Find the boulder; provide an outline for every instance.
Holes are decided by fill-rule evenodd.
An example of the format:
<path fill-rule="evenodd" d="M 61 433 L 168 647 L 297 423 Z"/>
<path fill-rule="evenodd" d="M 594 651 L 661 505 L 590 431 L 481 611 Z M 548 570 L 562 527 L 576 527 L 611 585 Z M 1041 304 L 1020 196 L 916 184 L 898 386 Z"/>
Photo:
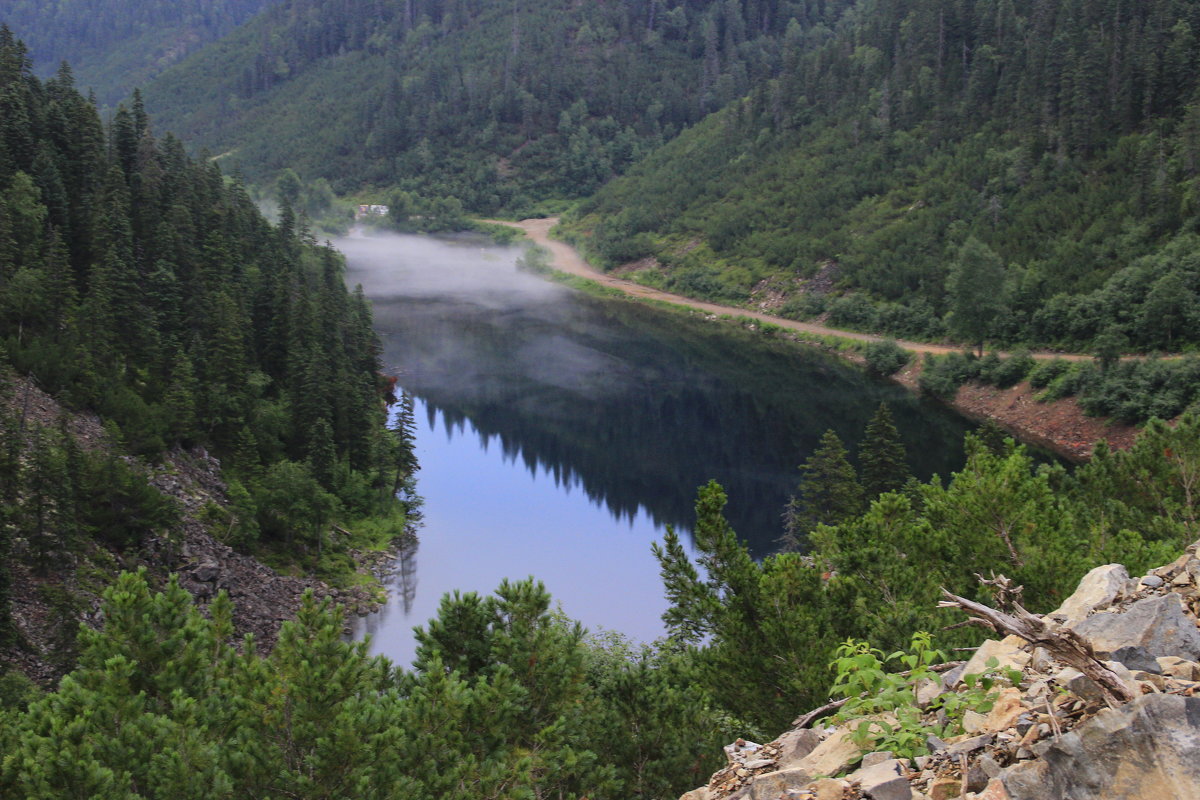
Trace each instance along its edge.
<path fill-rule="evenodd" d="M 1142 671 L 1154 674 L 1162 672 L 1156 660 L 1145 647 L 1125 646 L 1111 652 L 1108 657 L 1112 660 L 1119 662 L 1132 671 Z"/>
<path fill-rule="evenodd" d="M 890 759 L 858 770 L 847 777 L 849 781 L 858 783 L 863 794 L 872 800 L 910 800 L 912 792 L 909 782 L 902 774 L 900 760 Z"/>
<path fill-rule="evenodd" d="M 220 565 L 214 561 L 210 560 L 206 560 L 191 570 L 191 575 L 194 580 L 198 582 L 205 583 L 215 581 L 220 574 L 221 570 Z"/>
<path fill-rule="evenodd" d="M 963 675 L 972 674 L 981 675 L 988 671 L 987 662 L 994 657 L 997 661 L 996 670 L 1014 669 L 1021 670 L 1028 664 L 1031 656 L 1022 650 L 1023 640 L 1014 636 L 1009 636 L 1002 640 L 987 640 L 979 647 L 963 668 Z"/>
<path fill-rule="evenodd" d="M 710 800 L 710 792 L 707 786 L 703 786 L 686 793 L 681 796 L 679 800 Z"/>
<path fill-rule="evenodd" d="M 1073 800 L 1110 800 L 1118 798 L 1194 799 L 1200 786 L 1200 697 L 1149 693 L 1117 708 L 1104 710 L 1049 745 L 1039 761 L 1007 768 L 1000 776 L 1012 800 L 1043 800 L 1047 798 L 1069 798 Z"/>
<path fill-rule="evenodd" d="M 1185 613 L 1180 597 L 1173 593 L 1144 598 L 1134 603 L 1122 613 L 1107 613 L 1095 614 L 1074 626 L 1075 631 L 1090 641 L 1097 653 L 1103 657 L 1130 646 L 1144 648 L 1152 657 L 1175 656 L 1192 661 L 1200 660 L 1200 635 L 1194 619 Z"/>
<path fill-rule="evenodd" d="M 1095 568 L 1085 575 L 1074 592 L 1057 610 L 1051 612 L 1047 616 L 1069 627 L 1083 620 L 1096 609 L 1110 604 L 1120 592 L 1129 576 L 1124 566 L 1119 564 L 1109 564 Z"/>
<path fill-rule="evenodd" d="M 747 788 L 746 797 L 750 800 L 774 800 L 781 796 L 786 796 L 788 789 L 801 789 L 812 783 L 813 775 L 801 769 L 789 769 L 765 773 L 754 777 Z"/>
<path fill-rule="evenodd" d="M 774 743 L 780 749 L 776 759 L 780 769 L 789 768 L 812 752 L 821 743 L 821 736 L 816 730 L 805 728 L 807 729 L 793 729 L 778 738 Z"/>
<path fill-rule="evenodd" d="M 837 776 L 860 759 L 860 750 L 853 740 L 849 726 L 843 726 L 838 728 L 826 739 L 819 744 L 812 752 L 796 763 L 796 769 L 806 772 L 812 777 L 823 776 Z"/>
<path fill-rule="evenodd" d="M 1013 687 L 1006 687 L 1000 690 L 991 710 L 980 729 L 984 732 L 997 733 L 1008 729 L 1016 725 L 1018 719 L 1025 710 L 1021 691 Z"/>

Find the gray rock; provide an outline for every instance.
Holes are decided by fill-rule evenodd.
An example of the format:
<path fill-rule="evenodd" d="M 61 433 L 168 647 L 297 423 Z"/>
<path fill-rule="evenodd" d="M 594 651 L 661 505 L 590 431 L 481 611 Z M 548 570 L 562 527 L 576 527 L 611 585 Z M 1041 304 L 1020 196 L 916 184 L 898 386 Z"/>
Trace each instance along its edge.
<path fill-rule="evenodd" d="M 989 779 L 993 778 L 1000 774 L 1002 768 L 998 762 L 990 755 L 984 754 L 977 759 L 977 763 Z"/>
<path fill-rule="evenodd" d="M 911 790 L 908 780 L 901 775 L 901 762 L 893 759 L 860 769 L 848 776 L 848 780 L 858 782 L 863 793 L 873 800 L 911 800 Z"/>
<path fill-rule="evenodd" d="M 863 757 L 860 766 L 863 768 L 871 767 L 894 759 L 894 754 L 889 751 L 880 751 L 865 754 Z"/>
<path fill-rule="evenodd" d="M 1041 760 L 1007 768 L 1000 776 L 1012 800 L 1043 800 L 1048 797 L 1075 800 L 1113 800 L 1117 798 L 1195 798 L 1200 784 L 1200 698 L 1150 693 L 1115 709 L 1106 709 L 1052 743 L 1043 751 Z"/>
<path fill-rule="evenodd" d="M 928 735 L 926 741 L 927 747 L 931 753 L 937 753 L 946 750 L 948 746 L 944 741 L 935 735 Z"/>
<path fill-rule="evenodd" d="M 992 734 L 986 734 L 977 736 L 949 745 L 946 749 L 949 754 L 956 757 L 960 755 L 970 753 L 983 748 L 992 743 L 996 737 Z"/>
<path fill-rule="evenodd" d="M 1164 580 L 1160 577 L 1156 575 L 1146 575 L 1141 580 L 1141 584 L 1149 588 L 1156 588 L 1160 587 L 1164 584 Z"/>
<path fill-rule="evenodd" d="M 1137 646 L 1125 646 L 1113 651 L 1108 655 L 1109 659 L 1119 662 L 1132 671 L 1140 670 L 1152 674 L 1162 674 L 1156 659 L 1146 648 Z"/>
<path fill-rule="evenodd" d="M 1095 609 L 1110 604 L 1121 591 L 1129 577 L 1125 567 L 1119 564 L 1108 564 L 1093 569 L 1082 579 L 1074 593 L 1056 610 L 1047 615 L 1069 626 L 1083 620 Z"/>
<path fill-rule="evenodd" d="M 191 570 L 191 575 L 194 580 L 203 583 L 211 582 L 217 579 L 220 574 L 221 569 L 219 564 L 214 561 L 206 560 Z"/>
<path fill-rule="evenodd" d="M 1103 702 L 1104 694 L 1099 685 L 1079 671 L 1073 668 L 1064 668 L 1055 678 L 1058 684 L 1082 699 L 1095 702 Z"/>
<path fill-rule="evenodd" d="M 746 761 L 742 766 L 747 770 L 753 770 L 774 765 L 776 763 L 773 759 L 763 758 Z"/>
<path fill-rule="evenodd" d="M 947 671 L 942 677 L 941 684 L 943 691 L 949 690 L 960 682 L 966 665 L 962 664 Z"/>
<path fill-rule="evenodd" d="M 821 735 L 814 729 L 793 729 L 779 737 L 775 743 L 781 748 L 776 760 L 781 769 L 792 766 L 813 751 L 822 740 Z"/>
<path fill-rule="evenodd" d="M 1153 657 L 1174 656 L 1194 661 L 1200 660 L 1200 634 L 1193 619 L 1185 614 L 1180 597 L 1174 592 L 1138 600 L 1123 613 L 1107 613 L 1093 615 L 1074 626 L 1075 631 L 1089 640 L 1098 654 L 1104 657 L 1126 647 L 1142 647 Z"/>
<path fill-rule="evenodd" d="M 749 786 L 742 790 L 750 800 L 774 800 L 785 793 L 790 789 L 801 789 L 811 783 L 814 777 L 810 772 L 802 769 L 789 769 L 761 774 L 754 777 Z"/>

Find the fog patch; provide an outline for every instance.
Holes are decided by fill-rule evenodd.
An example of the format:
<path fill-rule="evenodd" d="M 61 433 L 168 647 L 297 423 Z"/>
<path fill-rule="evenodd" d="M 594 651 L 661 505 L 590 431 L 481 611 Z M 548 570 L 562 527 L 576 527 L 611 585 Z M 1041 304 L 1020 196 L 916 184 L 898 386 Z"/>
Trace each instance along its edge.
<path fill-rule="evenodd" d="M 517 261 L 523 254 L 523 247 L 497 245 L 478 235 L 427 236 L 379 232 L 367 232 L 357 229 L 348 236 L 334 239 L 333 243 L 347 258 L 349 283 L 361 283 L 366 294 L 378 302 L 397 297 L 438 298 L 474 304 L 497 310 L 514 310 L 555 301 L 565 295 L 566 289 L 517 268 Z"/>

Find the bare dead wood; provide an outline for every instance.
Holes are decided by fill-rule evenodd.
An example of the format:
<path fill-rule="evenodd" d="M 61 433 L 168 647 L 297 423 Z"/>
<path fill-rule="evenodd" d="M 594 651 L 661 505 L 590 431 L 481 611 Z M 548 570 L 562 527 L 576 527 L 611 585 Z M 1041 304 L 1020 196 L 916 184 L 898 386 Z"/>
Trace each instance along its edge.
<path fill-rule="evenodd" d="M 970 615 L 973 622 L 999 633 L 1016 636 L 1033 645 L 1043 647 L 1051 656 L 1082 673 L 1097 684 L 1106 700 L 1113 704 L 1131 701 L 1136 697 L 1120 678 L 1097 658 L 1090 642 L 1069 628 L 1053 629 L 1039 617 L 1030 613 L 1018 601 L 1012 600 L 1013 615 L 952 594 L 943 588 L 942 592 L 945 599 L 938 604 L 938 608 L 959 608 Z M 1012 599 L 1017 593 L 1003 575 L 986 583 L 1001 587 L 1001 595 Z"/>
<path fill-rule="evenodd" d="M 843 698 L 826 704 L 810 711 L 793 720 L 792 727 L 794 729 L 807 727 L 820 718 L 827 716 L 838 710 L 848 702 L 850 698 Z M 946 672 L 960 665 L 964 665 L 967 661 L 959 660 L 930 666 L 929 670 L 935 673 Z M 898 674 L 906 677 L 911 675 L 913 671 L 909 670 Z"/>
<path fill-rule="evenodd" d="M 836 711 L 849 702 L 850 698 L 844 698 L 839 700 L 830 702 L 818 708 L 814 709 L 792 721 L 792 728 L 806 728 L 811 725 L 814 721 L 830 714 Z"/>

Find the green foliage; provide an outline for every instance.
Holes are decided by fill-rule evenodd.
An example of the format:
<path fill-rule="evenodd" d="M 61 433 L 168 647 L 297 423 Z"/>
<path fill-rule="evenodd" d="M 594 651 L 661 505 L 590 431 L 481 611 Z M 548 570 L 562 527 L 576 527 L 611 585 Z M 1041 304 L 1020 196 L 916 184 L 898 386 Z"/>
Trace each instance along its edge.
<path fill-rule="evenodd" d="M 902 348 L 893 340 L 882 340 L 868 343 L 863 350 L 868 370 L 880 376 L 891 376 L 908 364 L 911 358 L 911 354 Z"/>
<path fill-rule="evenodd" d="M 918 383 L 922 391 L 943 398 L 953 398 L 960 386 L 979 377 L 980 360 L 970 353 L 950 353 L 941 357 L 926 354 Z"/>
<path fill-rule="evenodd" d="M 336 191 L 347 193 L 369 186 L 394 186 L 428 207 L 456 200 L 471 211 L 532 214 L 589 194 L 615 174 L 621 174 L 644 153 L 775 73 L 779 59 L 775 41 L 797 8 L 703 0 L 668 8 L 661 3 L 591 4 L 505 0 L 390 0 L 366 7 L 329 0 L 302 0 L 275 6 L 210 49 L 168 71 L 147 88 L 148 105 L 169 127 L 230 160 L 255 180 L 291 166 L 304 179 L 326 178 Z M 802 11 L 814 23 L 833 22 L 850 3 L 840 0 Z M 410 225 L 425 226 L 424 213 L 406 213 Z"/>
<path fill-rule="evenodd" d="M 548 612 L 549 596 L 532 581 L 503 585 L 495 598 L 448 598 L 423 638 L 417 671 L 400 673 L 384 660 L 368 656 L 366 644 L 343 642 L 341 612 L 307 594 L 295 621 L 285 623 L 270 655 L 260 654 L 249 639 L 238 648 L 230 643 L 233 607 L 223 593 L 202 614 L 173 578 L 161 593 L 151 592 L 144 573 L 126 574 L 105 592 L 102 629 L 81 631 L 79 665 L 53 692 L 40 697 L 7 677 L 0 726 L 6 757 L 0 764 L 0 789 L 8 796 L 51 799 L 71 795 L 112 798 L 228 798 L 249 796 L 407 798 L 425 800 L 567 796 L 652 799 L 680 794 L 716 766 L 698 753 L 717 753 L 727 733 L 703 694 L 691 685 L 688 657 L 663 651 L 602 648 L 584 643 L 579 628 Z"/>
<path fill-rule="evenodd" d="M 802 476 L 795 495 L 789 502 L 785 515 L 785 537 L 798 545 L 804 535 L 821 523 L 835 524 L 858 515 L 864 507 L 864 491 L 844 445 L 834 431 L 828 429 L 823 435 L 818 447 L 800 468 Z"/>
<path fill-rule="evenodd" d="M 319 180 L 306 185 L 292 172 L 280 176 L 278 194 L 285 202 L 277 228 L 266 223 L 239 182 L 225 178 L 211 160 L 190 160 L 177 138 L 156 139 L 138 95 L 102 126 L 96 107 L 76 91 L 69 69 L 44 82 L 33 76 L 25 46 L 0 27 L 0 142 L 0 302 L 0 341 L 14 367 L 71 408 L 97 413 L 111 425 L 107 455 L 77 453 L 66 437 L 41 429 L 21 440 L 22 423 L 0 425 L 5 447 L 13 448 L 17 487 L 10 538 L 29 543 L 18 554 L 42 571 L 90 539 L 124 551 L 176 525 L 178 512 L 153 489 L 128 454 L 155 461 L 169 448 L 203 446 L 220 459 L 230 486 L 229 518 L 218 525 L 221 538 L 240 547 L 304 544 L 292 558 L 304 558 L 312 545 L 320 559 L 328 523 L 391 510 L 402 487 L 414 506 L 412 440 L 386 431 L 378 345 L 365 297 L 345 290 L 341 255 L 317 243 L 287 203 L 295 201 L 314 214 L 324 209 L 332 190 Z M 193 25 L 203 26 L 206 13 L 175 10 L 152 14 L 143 23 L 168 25 L 178 11 Z M 89 35 L 104 38 L 112 8 L 102 2 Z M 70 27 L 76 9 L 63 9 L 59 24 Z"/>
<path fill-rule="evenodd" d="M 912 477 L 907 462 L 906 452 L 894 423 L 890 409 L 885 403 L 882 403 L 868 424 L 858 450 L 859 472 L 865 498 L 872 499 L 883 493 L 900 490 Z"/>
<path fill-rule="evenodd" d="M 184 0 L 177 2 L 142 0 L 132 5 L 124 0 L 100 0 L 83 4 L 62 0 L 41 1 L 17 0 L 5 5 L 3 21 L 25 38 L 38 74 L 49 75 L 65 61 L 70 61 L 84 86 L 93 87 L 101 104 L 114 104 L 127 98 L 131 91 L 202 45 L 216 40 L 270 4 L 273 0 Z"/>
<path fill-rule="evenodd" d="M 835 718 L 838 722 L 857 722 L 852 737 L 863 753 L 882 749 L 889 750 L 901 758 L 910 758 L 927 753 L 926 738 L 930 732 L 922 723 L 922 710 L 917 706 L 916 690 L 923 681 L 939 680 L 930 667 L 945 660 L 945 654 L 932 648 L 932 638 L 927 632 L 915 632 L 912 637 L 910 650 L 896 652 L 884 658 L 882 652 L 869 646 L 868 642 L 849 639 L 836 648 L 834 661 L 830 665 L 836 676 L 829 695 L 847 699 Z M 896 660 L 906 668 L 907 675 L 885 672 L 885 663 Z M 886 714 L 894 718 L 894 723 L 882 717 Z"/>
<path fill-rule="evenodd" d="M 1192 7 L 1166 0 L 1120 6 L 1013 3 L 886 0 L 831 24 L 815 24 L 795 6 L 796 24 L 776 40 L 781 58 L 779 73 L 651 153 L 580 206 L 568 225 L 590 241 L 599 261 L 614 265 L 652 255 L 668 288 L 752 302 L 755 285 L 795 286 L 801 280 L 832 281 L 836 295 L 826 302 L 831 323 L 908 337 L 939 338 L 950 330 L 966 346 L 988 341 L 1090 348 L 1097 335 L 1112 327 L 1138 349 L 1176 349 L 1195 341 L 1200 282 L 1194 221 L 1200 121 Z M 809 300 L 793 297 L 790 311 L 802 317 L 818 313 Z M 1113 52 L 1156 52 L 1161 58 L 1112 60 Z"/>

